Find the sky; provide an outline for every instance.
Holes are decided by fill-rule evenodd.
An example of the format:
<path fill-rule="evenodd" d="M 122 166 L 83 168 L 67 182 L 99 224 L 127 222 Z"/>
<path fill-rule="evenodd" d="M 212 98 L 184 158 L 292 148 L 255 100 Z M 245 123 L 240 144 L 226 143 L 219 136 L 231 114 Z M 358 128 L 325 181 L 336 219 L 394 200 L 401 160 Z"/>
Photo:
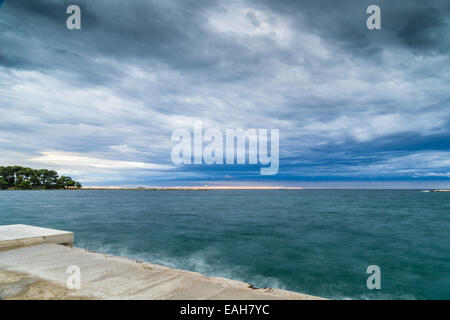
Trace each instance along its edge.
<path fill-rule="evenodd" d="M 0 165 L 19 165 L 54 169 L 89 186 L 162 186 L 217 185 L 267 185 L 329 188 L 450 188 L 450 1 L 399 0 L 395 1 L 366 0 L 295 0 L 159 1 L 141 0 L 117 1 L 5 0 L 0 9 Z M 181 128 L 191 129 L 200 121 L 204 128 L 224 129 L 279 128 L 279 173 L 271 176 L 261 176 L 258 165 L 176 165 L 171 161 L 172 131 Z M 367 8 L 371 3 L 381 7 L 381 30 L 370 30 L 366 28 Z M 66 9 L 71 3 L 81 7 L 81 30 L 68 30 Z"/>

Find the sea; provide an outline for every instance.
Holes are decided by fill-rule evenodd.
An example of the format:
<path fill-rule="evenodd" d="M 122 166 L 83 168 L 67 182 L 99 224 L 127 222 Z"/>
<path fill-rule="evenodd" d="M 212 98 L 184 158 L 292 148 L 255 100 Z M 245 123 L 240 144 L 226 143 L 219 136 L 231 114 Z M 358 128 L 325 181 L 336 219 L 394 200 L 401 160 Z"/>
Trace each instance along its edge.
<path fill-rule="evenodd" d="M 437 193 L 420 190 L 218 190 L 196 191 L 94 190 L 66 191 L 0 191 L 0 225 L 13 224 L 26 224 L 75 232 L 75 246 L 176 268 L 194 271 L 210 276 L 219 276 L 247 282 L 258 288 L 272 287 L 333 299 L 450 299 L 450 193 Z M 367 283 L 372 274 L 370 266 L 379 266 L 380 289 L 369 289 Z"/>

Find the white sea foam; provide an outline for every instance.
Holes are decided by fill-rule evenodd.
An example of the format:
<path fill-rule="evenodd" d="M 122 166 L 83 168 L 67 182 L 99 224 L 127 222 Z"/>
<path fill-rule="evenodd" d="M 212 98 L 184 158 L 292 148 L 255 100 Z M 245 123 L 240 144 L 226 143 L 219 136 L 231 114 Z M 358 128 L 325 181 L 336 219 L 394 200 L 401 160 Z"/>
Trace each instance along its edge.
<path fill-rule="evenodd" d="M 216 260 L 220 253 L 215 249 L 210 247 L 206 249 L 197 251 L 185 256 L 171 256 L 165 253 L 135 252 L 131 252 L 127 247 L 121 247 L 111 244 L 106 244 L 94 245 L 86 243 L 82 241 L 77 241 L 76 246 L 87 249 L 109 254 L 116 255 L 128 258 L 165 266 L 172 268 L 187 270 L 197 272 L 209 276 L 221 277 L 246 282 L 258 288 L 273 288 L 286 290 L 290 290 L 282 281 L 274 277 L 269 277 L 257 274 L 252 274 L 251 270 L 245 266 L 231 265 L 221 264 L 220 261 L 213 263 L 209 262 Z"/>

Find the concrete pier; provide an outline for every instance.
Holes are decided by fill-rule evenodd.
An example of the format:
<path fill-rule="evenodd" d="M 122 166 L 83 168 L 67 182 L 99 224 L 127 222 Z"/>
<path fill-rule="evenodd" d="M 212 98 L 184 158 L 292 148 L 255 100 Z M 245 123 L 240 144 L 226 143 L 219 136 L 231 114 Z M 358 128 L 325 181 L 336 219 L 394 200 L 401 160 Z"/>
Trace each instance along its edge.
<path fill-rule="evenodd" d="M 255 300 L 286 299 L 321 299 L 316 297 L 288 291 L 268 288 L 256 289 L 246 283 L 217 277 L 208 277 L 198 273 L 174 269 L 139 261 L 51 243 L 44 243 L 28 245 L 28 241 L 26 246 L 18 247 L 4 246 L 0 251 L 0 294 L 3 299 L 163 299 L 180 299 L 195 300 L 218 299 L 228 300 L 245 299 Z M 80 271 L 80 289 L 69 289 L 67 282 L 73 271 L 74 267 Z M 12 230 L 8 228 L 0 228 L 0 239 L 7 238 L 2 230 Z M 23 230 L 32 230 L 27 227 Z"/>
<path fill-rule="evenodd" d="M 73 232 L 64 231 L 44 228 L 20 224 L 8 225 L 0 226 L 0 249 L 5 249 L 43 243 L 52 243 L 69 245 L 73 245 L 74 240 L 74 236 Z"/>

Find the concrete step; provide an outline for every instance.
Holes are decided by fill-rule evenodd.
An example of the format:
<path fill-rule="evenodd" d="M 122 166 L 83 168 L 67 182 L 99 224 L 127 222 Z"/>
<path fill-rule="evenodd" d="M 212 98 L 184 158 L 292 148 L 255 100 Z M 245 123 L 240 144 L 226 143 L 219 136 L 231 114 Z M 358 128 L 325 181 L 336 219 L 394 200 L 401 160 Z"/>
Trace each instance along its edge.
<path fill-rule="evenodd" d="M 52 243 L 69 245 L 73 245 L 74 239 L 74 233 L 72 232 L 58 230 L 38 227 L 34 226 L 19 224 L 14 225 L 4 225 L 0 226 L 0 249 L 4 249 L 24 246 L 45 243 Z"/>

